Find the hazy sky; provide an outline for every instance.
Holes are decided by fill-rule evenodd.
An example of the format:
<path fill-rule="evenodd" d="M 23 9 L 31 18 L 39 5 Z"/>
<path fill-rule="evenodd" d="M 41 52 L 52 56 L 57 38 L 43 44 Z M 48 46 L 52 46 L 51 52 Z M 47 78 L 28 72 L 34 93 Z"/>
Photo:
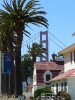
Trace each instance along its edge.
<path fill-rule="evenodd" d="M 48 19 L 49 27 L 48 31 L 52 34 L 63 43 L 67 46 L 68 46 L 74 43 L 75 41 L 75 37 L 72 37 L 72 33 L 74 33 L 75 31 L 75 0 L 39 0 L 42 7 L 44 7 L 44 9 L 47 13 L 48 14 L 44 16 Z M 35 26 L 31 25 L 32 29 L 34 29 L 34 31 L 33 31 L 29 29 L 28 29 L 31 33 L 32 35 L 30 36 L 33 36 L 41 31 L 46 31 L 47 29 L 45 27 L 39 28 Z M 28 39 L 25 35 L 23 41 L 23 42 L 27 40 Z M 0 4 L 4 3 L 2 1 L 2 0 L 0 0 Z M 0 8 L 2 8 L 1 5 Z M 8 1 L 10 0 L 6 0 Z"/>

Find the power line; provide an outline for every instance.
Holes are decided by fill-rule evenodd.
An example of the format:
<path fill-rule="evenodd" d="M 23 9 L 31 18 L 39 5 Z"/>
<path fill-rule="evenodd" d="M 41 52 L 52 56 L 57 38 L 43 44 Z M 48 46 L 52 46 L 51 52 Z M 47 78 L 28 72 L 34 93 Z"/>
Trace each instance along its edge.
<path fill-rule="evenodd" d="M 32 40 L 28 42 L 24 45 L 22 47 L 26 46 L 26 45 L 34 40 L 40 36 L 40 35 L 36 37 Z"/>
<path fill-rule="evenodd" d="M 39 32 L 30 38 L 31 38 L 22 43 L 23 44 L 26 43 L 25 45 L 23 45 L 22 47 L 26 46 L 29 43 L 36 39 L 36 38 L 38 38 L 39 36 L 35 37 L 37 35 L 39 34 Z M 56 40 L 58 40 L 61 44 L 63 44 L 64 46 L 67 46 L 60 41 L 60 40 L 59 40 L 52 34 L 48 30 L 49 34 L 52 35 Z M 50 37 L 48 37 L 53 42 L 61 48 L 64 49 L 55 42 Z M 33 40 L 30 41 L 30 39 L 34 38 Z M 29 42 L 27 42 L 28 40 Z M 35 38 L 34 38 L 35 37 Z M 27 43 L 26 42 L 27 42 Z"/>
<path fill-rule="evenodd" d="M 25 43 L 34 37 L 39 34 L 39 32 L 27 40 L 22 43 L 23 45 Z"/>
<path fill-rule="evenodd" d="M 61 48 L 64 49 L 62 47 L 58 45 L 58 44 L 48 37 L 50 40 Z"/>
<path fill-rule="evenodd" d="M 66 47 L 68 47 L 64 44 L 59 40 L 52 34 L 49 32 L 53 37 Z"/>

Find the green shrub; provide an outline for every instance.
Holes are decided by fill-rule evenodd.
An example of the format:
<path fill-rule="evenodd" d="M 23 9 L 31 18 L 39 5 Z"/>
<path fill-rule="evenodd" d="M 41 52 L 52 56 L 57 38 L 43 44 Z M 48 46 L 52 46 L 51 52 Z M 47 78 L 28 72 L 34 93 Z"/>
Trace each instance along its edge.
<path fill-rule="evenodd" d="M 54 93 L 48 88 L 42 88 L 40 89 L 36 89 L 38 90 L 34 91 L 34 97 L 37 98 L 39 96 L 41 96 L 41 93 Z"/>
<path fill-rule="evenodd" d="M 57 96 L 62 96 L 60 97 L 65 98 L 65 100 L 71 100 L 71 96 L 66 92 L 61 91 L 57 93 Z"/>

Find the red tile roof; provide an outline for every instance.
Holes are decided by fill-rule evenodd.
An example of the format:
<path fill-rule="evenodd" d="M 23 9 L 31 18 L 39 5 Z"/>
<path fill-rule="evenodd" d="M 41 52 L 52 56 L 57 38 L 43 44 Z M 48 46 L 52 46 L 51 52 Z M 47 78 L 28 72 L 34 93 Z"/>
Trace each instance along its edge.
<path fill-rule="evenodd" d="M 60 65 L 55 63 L 56 62 L 35 62 L 34 65 L 36 66 L 36 70 L 63 70 L 64 69 L 64 65 Z"/>
<path fill-rule="evenodd" d="M 32 88 L 33 87 L 33 83 L 31 83 L 26 87 L 28 88 Z M 44 86 L 44 85 L 48 85 L 48 84 L 42 83 L 37 83 L 37 85 Z M 50 85 L 50 82 L 49 84 Z"/>
<path fill-rule="evenodd" d="M 43 83 L 39 82 L 41 83 L 37 83 L 37 85 L 41 85 L 42 86 L 47 84 Z"/>
<path fill-rule="evenodd" d="M 59 75 L 54 78 L 53 78 L 49 81 L 54 81 L 66 78 L 73 77 L 71 78 L 75 77 L 75 68 L 70 70 L 66 72 L 64 72 L 64 73 Z"/>

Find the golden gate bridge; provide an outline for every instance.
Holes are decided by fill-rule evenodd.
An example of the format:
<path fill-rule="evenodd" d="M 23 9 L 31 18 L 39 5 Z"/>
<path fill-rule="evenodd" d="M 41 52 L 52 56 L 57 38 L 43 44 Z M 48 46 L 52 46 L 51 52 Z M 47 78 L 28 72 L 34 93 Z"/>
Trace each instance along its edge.
<path fill-rule="evenodd" d="M 42 46 L 45 47 L 48 51 L 48 56 L 46 56 L 46 61 L 50 61 L 51 57 L 51 56 L 53 53 L 58 54 L 58 52 L 62 50 L 66 47 L 68 47 L 63 43 L 56 37 L 50 32 L 48 31 L 41 31 L 39 32 L 33 36 L 28 39 L 29 40 L 23 41 L 22 46 L 22 50 L 21 48 L 22 54 L 22 55 L 27 54 L 28 48 L 27 50 L 27 45 L 31 45 L 29 46 L 32 47 L 32 44 L 36 42 L 36 43 L 44 45 Z M 41 61 L 44 59 L 39 59 L 39 58 L 36 60 Z"/>

